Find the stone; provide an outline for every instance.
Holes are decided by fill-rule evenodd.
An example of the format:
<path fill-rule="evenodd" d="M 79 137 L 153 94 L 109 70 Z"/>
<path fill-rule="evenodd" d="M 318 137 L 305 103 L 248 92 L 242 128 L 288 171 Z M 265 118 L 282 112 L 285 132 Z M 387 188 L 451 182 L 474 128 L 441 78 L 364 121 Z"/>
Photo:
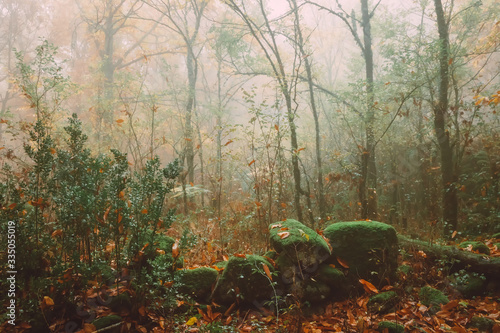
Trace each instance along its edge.
<path fill-rule="evenodd" d="M 494 324 L 495 326 L 495 321 L 492 319 L 483 317 L 475 316 L 473 316 L 468 326 L 470 328 L 475 328 L 479 330 L 479 332 L 491 332 L 493 329 Z"/>
<path fill-rule="evenodd" d="M 274 292 L 271 283 L 264 270 L 263 265 L 266 265 L 271 273 L 274 272 L 274 268 L 264 257 L 255 255 L 247 255 L 243 257 L 234 256 L 229 259 L 225 268 L 221 276 L 218 281 L 214 291 L 214 301 L 221 304 L 230 304 L 236 301 L 247 304 L 253 304 L 256 302 L 260 302 L 273 299 Z"/>
<path fill-rule="evenodd" d="M 373 312 L 384 314 L 391 312 L 391 311 L 398 302 L 398 296 L 396 292 L 392 291 L 388 291 L 386 292 L 382 292 L 378 294 L 372 295 L 369 299 L 367 306 L 370 311 Z"/>
<path fill-rule="evenodd" d="M 117 315 L 107 315 L 109 316 L 102 317 L 95 320 L 92 323 L 96 328 L 98 330 L 106 328 L 118 323 L 122 321 L 121 317 Z M 112 330 L 106 330 L 106 332 L 118 332 L 120 331 L 120 327 L 118 326 Z"/>
<path fill-rule="evenodd" d="M 279 255 L 286 255 L 298 264 L 305 266 L 309 266 L 321 263 L 327 259 L 331 253 L 328 244 L 324 238 L 315 231 L 296 220 L 288 219 L 284 221 L 273 223 L 269 226 L 270 234 L 270 244 Z"/>
<path fill-rule="evenodd" d="M 447 304 L 449 301 L 448 297 L 441 292 L 441 291 L 436 289 L 429 286 L 425 286 L 420 289 L 419 296 L 420 302 L 431 309 L 432 312 L 438 310 L 439 306 L 443 304 Z"/>
<path fill-rule="evenodd" d="M 404 333 L 404 326 L 401 325 L 393 322 L 385 321 L 381 321 L 383 322 L 379 322 L 377 331 L 379 332 L 398 333 Z"/>
<path fill-rule="evenodd" d="M 197 300 L 206 300 L 210 296 L 212 289 L 216 282 L 218 275 L 217 270 L 209 267 L 197 267 L 199 268 L 179 270 L 175 272 L 175 282 L 174 286 L 177 286 L 180 293 L 190 296 Z"/>
<path fill-rule="evenodd" d="M 328 262 L 333 263 L 340 267 L 337 257 L 343 263 L 348 266 L 348 272 L 347 276 L 351 281 L 356 282 L 360 279 L 367 280 L 377 286 L 387 283 L 386 279 L 395 280 L 396 276 L 398 252 L 398 242 L 395 229 L 391 226 L 384 223 L 373 221 L 355 221 L 353 222 L 339 222 L 332 224 L 325 229 L 323 234 L 329 241 L 332 248 L 332 257 Z"/>

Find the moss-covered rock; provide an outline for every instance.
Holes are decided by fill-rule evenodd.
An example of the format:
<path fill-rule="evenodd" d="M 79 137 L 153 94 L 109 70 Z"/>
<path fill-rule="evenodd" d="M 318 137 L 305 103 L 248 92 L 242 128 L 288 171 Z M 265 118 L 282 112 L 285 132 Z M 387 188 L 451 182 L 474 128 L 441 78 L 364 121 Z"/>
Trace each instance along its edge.
<path fill-rule="evenodd" d="M 471 320 L 468 326 L 470 328 L 475 328 L 479 330 L 479 332 L 491 332 L 493 329 L 494 324 L 495 326 L 495 321 L 489 318 L 474 316 Z"/>
<path fill-rule="evenodd" d="M 302 286 L 300 287 L 301 295 L 297 293 L 295 296 L 304 301 L 307 301 L 311 303 L 319 303 L 328 300 L 330 295 L 331 289 L 328 285 L 322 282 L 313 280 L 314 279 L 309 279 L 304 281 Z"/>
<path fill-rule="evenodd" d="M 385 321 L 381 321 L 383 322 L 379 322 L 377 330 L 379 332 L 398 333 L 404 333 L 404 326 L 398 324 L 393 322 Z"/>
<path fill-rule="evenodd" d="M 472 245 L 472 250 L 481 253 L 489 255 L 490 254 L 490 250 L 488 246 L 485 244 L 481 242 L 475 241 L 464 241 L 466 242 L 462 242 L 459 246 L 461 248 L 466 248 Z"/>
<path fill-rule="evenodd" d="M 279 256 L 286 256 L 294 263 L 302 268 L 306 268 L 316 266 L 329 258 L 331 253 L 327 242 L 318 233 L 296 220 L 288 219 L 289 220 L 273 223 L 269 226 L 270 234 L 270 244 L 275 249 Z"/>
<path fill-rule="evenodd" d="M 488 283 L 485 277 L 474 275 L 468 273 L 468 274 L 460 278 L 456 278 L 453 282 L 454 287 L 465 297 L 470 298 L 470 297 L 482 295 L 485 291 Z"/>
<path fill-rule="evenodd" d="M 349 286 L 348 282 L 343 272 L 327 264 L 321 264 L 318 269 L 314 279 L 325 284 L 330 287 L 332 296 L 336 298 L 341 298 L 345 296 L 348 292 Z"/>
<path fill-rule="evenodd" d="M 267 251 L 263 256 L 271 259 L 274 260 L 276 259 L 278 255 L 276 251 L 270 250 L 271 251 Z"/>
<path fill-rule="evenodd" d="M 449 301 L 448 297 L 441 292 L 441 291 L 436 289 L 429 286 L 425 286 L 421 288 L 419 294 L 419 298 L 421 303 L 426 306 L 432 308 L 433 311 L 437 310 L 441 304 L 447 304 Z"/>
<path fill-rule="evenodd" d="M 324 236 L 328 238 L 332 247 L 332 257 L 329 262 L 335 263 L 337 257 L 349 266 L 348 277 L 352 280 L 357 281 L 361 278 L 369 281 L 377 285 L 383 284 L 386 278 L 394 279 L 396 275 L 398 252 L 398 247 L 396 231 L 392 226 L 384 223 L 372 221 L 357 221 L 353 222 L 341 222 L 335 223 L 327 227 L 324 232 Z"/>
<path fill-rule="evenodd" d="M 390 312 L 398 302 L 398 296 L 396 292 L 392 291 L 388 291 L 377 294 L 371 296 L 367 304 L 367 306 L 370 311 L 384 314 Z"/>
<path fill-rule="evenodd" d="M 230 304 L 238 300 L 238 301 L 249 304 L 266 300 L 272 299 L 273 295 L 273 290 L 270 282 L 263 268 L 263 264 L 267 266 L 272 274 L 274 270 L 273 266 L 262 256 L 252 255 L 246 255 L 246 257 L 231 257 L 227 263 L 227 265 L 217 283 L 214 293 L 214 300 L 219 303 L 224 304 Z"/>
<path fill-rule="evenodd" d="M 228 261 L 223 261 L 219 262 L 214 263 L 213 267 L 214 266 L 220 269 L 225 269 L 227 267 Z"/>
<path fill-rule="evenodd" d="M 184 270 L 180 270 L 176 271 L 176 276 L 175 280 L 178 287 L 179 292 L 190 296 L 198 300 L 204 300 L 210 296 L 213 286 L 214 286 L 218 276 L 217 270 L 207 267 L 199 267 L 199 268 Z"/>
<path fill-rule="evenodd" d="M 126 311 L 130 311 L 132 306 L 130 295 L 127 291 L 117 295 L 110 298 L 108 306 L 112 311 L 117 312 Z"/>
<path fill-rule="evenodd" d="M 122 320 L 121 316 L 115 315 L 107 315 L 109 316 L 99 318 L 93 321 L 92 323 L 96 328 L 98 330 L 108 327 L 121 322 Z M 111 330 L 108 331 L 110 332 L 117 332 L 121 331 L 119 326 Z"/>
<path fill-rule="evenodd" d="M 500 232 L 498 233 L 496 233 L 492 235 L 492 238 L 495 239 L 500 239 Z"/>

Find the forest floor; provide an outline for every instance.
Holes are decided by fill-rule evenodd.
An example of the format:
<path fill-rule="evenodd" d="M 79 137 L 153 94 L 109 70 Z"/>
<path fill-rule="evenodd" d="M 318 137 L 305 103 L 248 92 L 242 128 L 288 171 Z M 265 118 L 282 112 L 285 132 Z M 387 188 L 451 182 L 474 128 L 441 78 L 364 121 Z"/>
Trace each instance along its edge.
<path fill-rule="evenodd" d="M 429 260 L 423 251 L 417 250 L 413 253 L 406 253 L 400 257 L 400 264 L 411 267 L 406 274 L 399 270 L 398 281 L 391 285 L 386 286 L 379 291 L 393 290 L 399 295 L 398 302 L 389 312 L 384 314 L 371 312 L 367 306 L 370 295 L 380 292 L 374 288 L 365 288 L 365 292 L 343 301 L 329 302 L 312 308 L 307 304 L 296 303 L 280 311 L 278 316 L 269 309 L 260 309 L 239 307 L 235 304 L 228 308 L 221 307 L 216 304 L 204 305 L 177 300 L 178 309 L 173 313 L 163 313 L 154 307 L 126 308 L 114 312 L 106 306 L 95 307 L 95 317 L 99 318 L 115 314 L 122 318 L 122 322 L 111 326 L 107 329 L 96 330 L 95 325 L 85 323 L 80 333 L 97 332 L 242 332 L 297 332 L 309 333 L 332 332 L 384 332 L 377 330 L 380 321 L 390 321 L 404 326 L 406 332 L 500 332 L 500 294 L 494 294 L 465 298 L 453 288 L 442 264 Z M 444 292 L 449 297 L 450 302 L 441 306 L 437 311 L 433 311 L 418 301 L 419 290 L 426 284 Z M 473 317 L 491 318 L 489 329 L 480 330 L 469 326 Z M 127 291 L 134 296 L 134 291 L 127 283 L 108 289 L 107 294 L 111 296 Z M 6 323 L 0 327 L 0 332 L 22 332 L 30 330 L 30 325 L 19 323 L 14 331 Z M 59 318 L 56 322 L 49 323 L 52 332 L 67 332 L 63 327 L 68 318 Z M 483 240 L 491 250 L 490 257 L 500 257 L 500 251 L 494 240 Z M 87 299 L 99 297 L 93 288 L 87 291 Z M 204 266 L 193 264 L 190 268 Z"/>

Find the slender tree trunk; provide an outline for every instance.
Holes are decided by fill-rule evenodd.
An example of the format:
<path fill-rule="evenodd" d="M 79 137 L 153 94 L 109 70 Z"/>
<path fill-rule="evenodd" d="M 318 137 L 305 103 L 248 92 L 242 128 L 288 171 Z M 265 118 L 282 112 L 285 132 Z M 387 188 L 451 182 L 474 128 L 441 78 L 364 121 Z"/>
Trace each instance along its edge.
<path fill-rule="evenodd" d="M 370 19 L 371 19 L 368 6 L 368 0 L 361 0 L 362 17 L 365 67 L 366 73 L 366 91 L 367 93 L 365 123 L 366 148 L 362 153 L 362 162 L 363 180 L 366 179 L 366 182 L 363 181 L 364 188 L 360 189 L 364 192 L 364 201 L 362 201 L 362 218 L 377 219 L 377 195 L 376 191 L 377 183 L 377 177 L 375 153 L 374 118 L 374 91 L 373 87 L 374 77 L 373 70 L 374 72 Z"/>
<path fill-rule="evenodd" d="M 442 216 L 444 224 L 444 233 L 446 237 L 449 237 L 453 231 L 457 229 L 458 221 L 458 205 L 457 192 L 455 184 L 457 180 L 456 172 L 453 162 L 453 150 L 450 143 L 449 131 L 446 128 L 446 116 L 448 107 L 449 69 L 449 36 L 448 25 L 446 21 L 441 0 L 434 0 L 439 34 L 439 63 L 440 67 L 439 72 L 439 97 L 433 108 L 434 112 L 434 126 L 438 143 L 440 149 L 441 165 L 441 172 L 443 191 L 442 195 L 443 205 L 443 211 Z"/>
<path fill-rule="evenodd" d="M 311 65 L 309 59 L 309 54 L 306 53 L 304 47 L 304 42 L 300 24 L 300 18 L 296 0 L 291 0 L 291 6 L 295 15 L 295 32 L 300 53 L 300 54 L 304 60 L 304 66 L 306 71 L 310 103 L 315 125 L 315 150 L 316 156 L 317 178 L 318 202 L 320 217 L 323 221 L 326 221 L 326 205 L 324 195 L 324 193 L 322 163 L 321 152 L 321 139 L 319 121 L 319 114 L 317 110 L 312 75 Z"/>
<path fill-rule="evenodd" d="M 188 45 L 188 49 L 186 61 L 188 73 L 188 96 L 186 104 L 186 115 L 185 126 L 186 144 L 185 151 L 187 167 L 188 177 L 188 182 L 193 183 L 194 181 L 194 152 L 192 115 L 194 107 L 195 101 L 196 73 L 196 60 Z"/>

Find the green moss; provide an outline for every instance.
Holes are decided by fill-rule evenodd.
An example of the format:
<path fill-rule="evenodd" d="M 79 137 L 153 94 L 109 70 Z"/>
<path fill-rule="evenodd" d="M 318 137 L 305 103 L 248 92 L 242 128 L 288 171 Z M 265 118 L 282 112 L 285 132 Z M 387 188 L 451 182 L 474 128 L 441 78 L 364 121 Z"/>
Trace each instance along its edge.
<path fill-rule="evenodd" d="M 277 252 L 272 250 L 268 251 L 262 256 L 272 259 L 273 260 L 275 260 L 277 257 Z"/>
<path fill-rule="evenodd" d="M 212 288 L 216 281 L 218 276 L 217 270 L 207 267 L 200 267 L 194 269 L 184 270 L 180 270 L 176 271 L 177 278 L 176 279 L 176 284 L 178 282 L 179 292 L 186 294 L 195 298 L 196 299 L 203 299 L 210 295 Z"/>
<path fill-rule="evenodd" d="M 270 234 L 270 243 L 279 255 L 286 255 L 302 267 L 307 267 L 316 265 L 328 259 L 330 255 L 330 250 L 327 241 L 313 230 L 296 220 L 288 219 L 289 220 L 273 223 L 269 226 Z"/>
<path fill-rule="evenodd" d="M 330 287 L 332 296 L 336 298 L 341 298 L 347 295 L 348 289 L 349 287 L 348 282 L 343 272 L 329 265 L 325 264 L 321 264 L 318 268 L 317 272 L 314 278 L 318 281 L 324 283 Z"/>
<path fill-rule="evenodd" d="M 400 325 L 399 324 L 387 321 L 386 321 L 379 322 L 377 331 L 379 332 L 384 332 L 384 330 L 388 330 L 388 333 L 404 333 L 404 326 Z"/>
<path fill-rule="evenodd" d="M 478 296 L 484 293 L 486 286 L 487 282 L 484 277 L 472 275 L 469 273 L 463 277 L 459 279 L 457 278 L 454 284 L 457 290 L 465 297 L 469 298 L 474 296 Z"/>
<path fill-rule="evenodd" d="M 399 271 L 405 274 L 406 276 L 412 269 L 412 267 L 408 265 L 401 265 L 398 267 L 398 271 Z"/>
<path fill-rule="evenodd" d="M 481 332 L 491 332 L 495 323 L 495 321 L 489 318 L 480 317 L 478 316 L 474 316 L 471 320 L 468 327 L 477 329 Z"/>
<path fill-rule="evenodd" d="M 228 261 L 220 261 L 222 262 L 217 262 L 213 265 L 216 266 L 218 268 L 222 269 L 226 268 Z"/>
<path fill-rule="evenodd" d="M 122 310 L 126 310 L 130 311 L 132 305 L 129 293 L 128 292 L 124 292 L 113 297 L 111 299 L 108 306 L 111 310 L 115 312 L 119 312 Z"/>
<path fill-rule="evenodd" d="M 426 286 L 422 287 L 419 293 L 420 302 L 424 305 L 428 307 L 434 306 L 438 306 L 442 304 L 445 304 L 449 302 L 449 299 L 440 291 L 429 286 Z"/>
<path fill-rule="evenodd" d="M 472 245 L 472 250 L 481 253 L 489 255 L 490 254 L 490 250 L 488 246 L 485 244 L 481 242 L 475 241 L 465 241 L 467 242 L 463 242 L 458 246 L 461 248 L 466 248 L 470 245 Z"/>
<path fill-rule="evenodd" d="M 122 321 L 121 317 L 117 315 L 110 315 L 108 316 L 99 318 L 93 321 L 92 323 L 96 328 L 97 330 L 105 328 L 118 323 Z"/>
<path fill-rule="evenodd" d="M 500 232 L 498 233 L 493 234 L 491 238 L 496 239 L 500 239 Z"/>
<path fill-rule="evenodd" d="M 376 284 L 382 283 L 387 278 L 394 279 L 396 275 L 398 251 L 396 230 L 391 226 L 384 223 L 372 221 L 356 221 L 354 222 L 340 222 L 332 224 L 325 229 L 324 234 L 329 240 L 332 247 L 332 257 L 337 257 L 349 265 L 349 272 L 348 277 L 356 281 L 360 278 L 370 281 Z M 331 263 L 335 263 L 334 258 Z"/>
<path fill-rule="evenodd" d="M 328 285 L 322 282 L 310 279 L 305 282 L 303 288 L 302 286 L 303 294 L 300 298 L 304 301 L 308 301 L 312 303 L 316 303 L 321 302 L 327 300 L 330 294 L 331 289 Z"/>
<path fill-rule="evenodd" d="M 370 309 L 370 311 L 384 314 L 389 312 L 397 304 L 398 300 L 398 296 L 396 292 L 392 291 L 387 291 L 371 296 L 366 306 Z"/>
<path fill-rule="evenodd" d="M 238 299 L 244 303 L 251 304 L 256 301 L 271 299 L 273 295 L 273 290 L 262 265 L 266 265 L 272 273 L 274 270 L 273 266 L 262 256 L 252 255 L 246 255 L 246 258 L 236 257 L 231 257 L 218 282 L 214 294 L 215 301 L 224 304 L 232 303 Z"/>

